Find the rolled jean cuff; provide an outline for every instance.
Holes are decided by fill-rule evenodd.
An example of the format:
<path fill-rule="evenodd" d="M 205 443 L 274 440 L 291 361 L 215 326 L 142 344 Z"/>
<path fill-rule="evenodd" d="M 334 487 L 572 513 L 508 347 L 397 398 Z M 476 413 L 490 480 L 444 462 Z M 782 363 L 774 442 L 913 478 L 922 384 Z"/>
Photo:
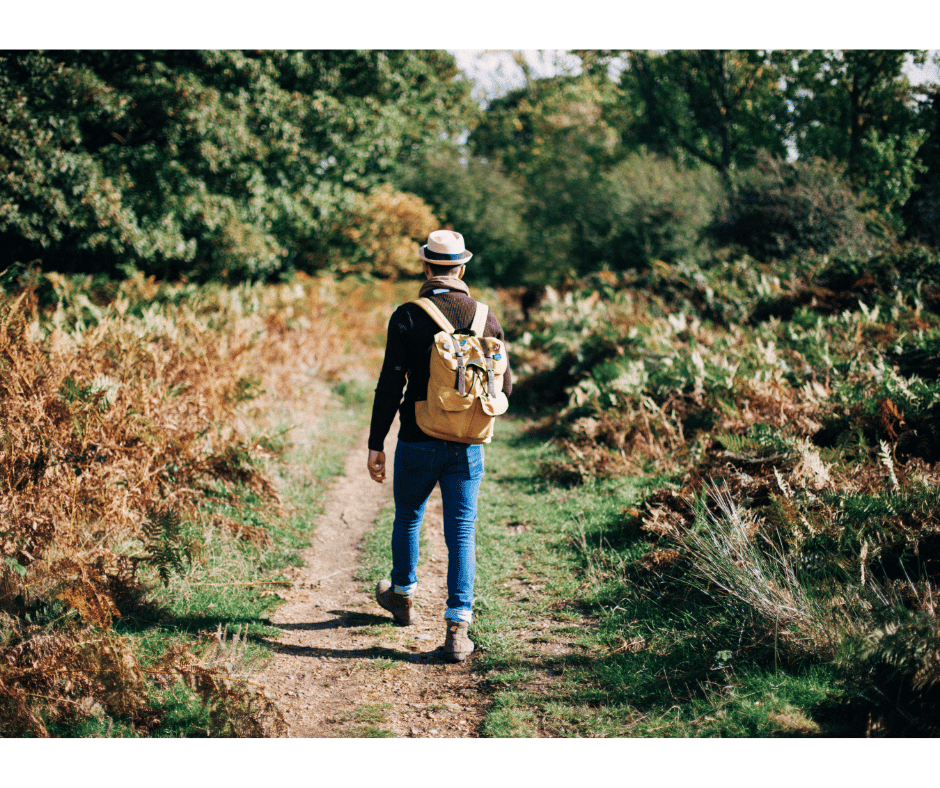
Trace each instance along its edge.
<path fill-rule="evenodd" d="M 468 623 L 472 623 L 472 610 L 447 608 L 444 616 L 445 620 L 456 621 L 464 621 Z"/>
<path fill-rule="evenodd" d="M 403 596 L 409 596 L 413 595 L 417 587 L 417 583 L 413 583 L 405 586 L 393 585 L 392 589 L 394 593 Z"/>

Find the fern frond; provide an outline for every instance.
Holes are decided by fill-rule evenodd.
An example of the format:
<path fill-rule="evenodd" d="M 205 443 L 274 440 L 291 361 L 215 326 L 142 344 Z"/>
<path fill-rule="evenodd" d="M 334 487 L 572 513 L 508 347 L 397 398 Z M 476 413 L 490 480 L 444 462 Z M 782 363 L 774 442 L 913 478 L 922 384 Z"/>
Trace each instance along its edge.
<path fill-rule="evenodd" d="M 179 512 L 170 507 L 150 507 L 147 513 L 147 519 L 142 529 L 146 538 L 145 551 L 142 562 L 155 568 L 164 584 L 168 586 L 171 573 L 184 574 L 187 564 L 192 558 L 191 546 L 183 540 L 183 522 Z"/>
<path fill-rule="evenodd" d="M 879 457 L 882 464 L 886 469 L 893 489 L 896 490 L 899 488 L 899 483 L 895 473 L 893 458 L 893 454 L 887 441 L 882 440 L 879 442 L 880 448 L 879 453 Z"/>

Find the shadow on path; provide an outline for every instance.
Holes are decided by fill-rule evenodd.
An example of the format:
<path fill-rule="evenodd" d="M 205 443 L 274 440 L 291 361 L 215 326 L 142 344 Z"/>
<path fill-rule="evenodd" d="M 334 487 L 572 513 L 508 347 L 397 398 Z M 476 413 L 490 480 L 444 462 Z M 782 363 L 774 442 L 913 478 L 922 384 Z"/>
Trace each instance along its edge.
<path fill-rule="evenodd" d="M 397 662 L 417 664 L 443 664 L 450 665 L 454 664 L 446 660 L 443 646 L 439 646 L 432 650 L 421 652 L 407 652 L 380 646 L 363 648 L 343 649 L 286 645 L 268 641 L 273 652 L 299 657 L 339 660 L 364 660 L 364 666 L 368 667 L 368 661 L 382 658 Z"/>
<path fill-rule="evenodd" d="M 361 627 L 373 625 L 392 624 L 389 617 L 376 614 L 350 612 L 339 610 L 331 610 L 327 612 L 338 617 L 327 621 L 283 623 L 271 625 L 285 631 L 310 631 Z"/>

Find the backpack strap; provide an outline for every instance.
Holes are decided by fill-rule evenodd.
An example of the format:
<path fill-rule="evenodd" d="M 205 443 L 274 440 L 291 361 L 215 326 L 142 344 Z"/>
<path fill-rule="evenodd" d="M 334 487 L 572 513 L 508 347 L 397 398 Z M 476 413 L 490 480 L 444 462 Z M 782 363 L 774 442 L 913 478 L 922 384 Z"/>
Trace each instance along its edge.
<path fill-rule="evenodd" d="M 429 298 L 420 298 L 411 302 L 422 308 L 438 325 L 442 329 L 449 334 L 455 334 L 455 329 L 435 304 Z"/>
<path fill-rule="evenodd" d="M 450 334 L 454 345 L 453 355 L 457 363 L 457 369 L 455 381 L 455 388 L 461 396 L 466 396 L 466 382 L 465 378 L 466 362 L 466 354 L 461 351 L 461 347 L 455 335 L 455 329 L 435 304 L 429 299 L 423 297 L 411 302 L 422 308 L 438 325 L 445 333 Z"/>
<path fill-rule="evenodd" d="M 482 338 L 483 336 L 488 314 L 488 306 L 480 302 L 477 302 L 475 315 L 471 327 L 471 329 L 477 337 Z"/>
<path fill-rule="evenodd" d="M 422 308 L 447 334 L 455 334 L 455 329 L 435 304 L 429 298 L 420 298 L 411 302 Z M 480 302 L 477 302 L 474 318 L 471 325 L 471 329 L 476 337 L 482 337 L 488 316 L 488 306 Z"/>
<path fill-rule="evenodd" d="M 487 305 L 477 301 L 477 306 L 471 329 L 479 341 L 483 352 L 486 369 L 487 382 L 486 391 L 490 399 L 495 398 L 495 378 L 493 353 L 490 340 L 483 337 L 489 310 Z"/>

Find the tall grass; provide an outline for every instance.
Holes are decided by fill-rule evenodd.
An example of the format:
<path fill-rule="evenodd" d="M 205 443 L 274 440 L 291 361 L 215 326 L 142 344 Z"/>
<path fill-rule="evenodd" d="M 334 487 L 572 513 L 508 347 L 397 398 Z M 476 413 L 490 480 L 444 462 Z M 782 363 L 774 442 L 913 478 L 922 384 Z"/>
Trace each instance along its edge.
<path fill-rule="evenodd" d="M 563 294 L 550 293 L 528 322 L 513 327 L 520 398 L 545 417 L 540 428 L 556 449 L 542 464 L 542 476 L 568 486 L 597 477 L 615 479 L 645 473 L 667 478 L 611 527 L 648 543 L 650 552 L 641 560 L 624 562 L 623 576 L 643 586 L 643 573 L 689 588 L 739 622 L 739 642 L 772 643 L 781 659 L 840 666 L 861 697 L 882 697 L 886 686 L 901 687 L 890 702 L 909 716 L 891 731 L 930 730 L 926 699 L 936 653 L 940 653 L 931 598 L 940 577 L 940 497 L 940 391 L 935 333 L 940 329 L 940 308 L 932 295 L 940 282 L 938 257 L 914 250 L 868 259 L 803 258 L 761 266 L 745 259 L 701 265 L 653 263 L 648 271 L 632 274 L 602 273 Z"/>
<path fill-rule="evenodd" d="M 356 365 L 367 369 L 376 363 L 373 337 L 381 331 L 380 308 L 363 286 L 302 278 L 283 285 L 206 286 L 170 285 L 137 275 L 119 284 L 52 275 L 36 277 L 0 300 L 0 518 L 0 734 L 49 736 L 50 726 L 83 719 L 96 708 L 146 729 L 154 724 L 153 698 L 175 681 L 183 680 L 207 704 L 212 730 L 229 735 L 259 735 L 280 729 L 275 708 L 242 675 L 200 658 L 197 644 L 178 643 L 142 663 L 132 639 L 115 631 L 115 622 L 140 606 L 150 588 L 190 572 L 212 540 L 232 539 L 262 544 L 270 539 L 266 522 L 284 513 L 270 470 L 284 446 L 283 408 L 288 403 L 309 425 L 322 418 L 332 383 Z M 253 525 L 235 512 L 262 511 Z"/>
<path fill-rule="evenodd" d="M 800 567 L 798 556 L 788 551 L 783 543 L 761 529 L 753 513 L 737 505 L 726 488 L 713 483 L 706 487 L 707 501 L 700 501 L 696 525 L 681 536 L 690 558 L 689 581 L 701 591 L 736 612 L 756 618 L 785 650 L 822 659 L 834 659 L 841 643 L 868 630 L 871 626 L 873 604 L 883 609 L 899 603 L 876 584 L 869 583 L 867 588 L 850 578 L 846 572 L 830 570 L 824 578 L 814 577 Z"/>

